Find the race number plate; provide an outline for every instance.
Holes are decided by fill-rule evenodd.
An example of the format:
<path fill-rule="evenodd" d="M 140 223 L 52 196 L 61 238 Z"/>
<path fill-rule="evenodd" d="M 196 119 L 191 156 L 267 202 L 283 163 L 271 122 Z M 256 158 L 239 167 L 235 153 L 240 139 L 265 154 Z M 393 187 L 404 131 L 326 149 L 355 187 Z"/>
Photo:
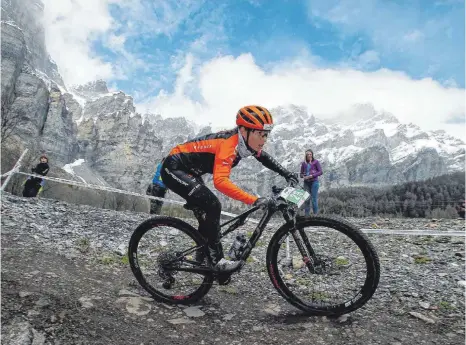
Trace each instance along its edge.
<path fill-rule="evenodd" d="M 299 207 L 301 207 L 304 202 L 309 198 L 310 194 L 307 192 L 303 190 L 290 187 L 286 187 L 280 194 L 280 197 L 291 203 L 295 204 Z"/>

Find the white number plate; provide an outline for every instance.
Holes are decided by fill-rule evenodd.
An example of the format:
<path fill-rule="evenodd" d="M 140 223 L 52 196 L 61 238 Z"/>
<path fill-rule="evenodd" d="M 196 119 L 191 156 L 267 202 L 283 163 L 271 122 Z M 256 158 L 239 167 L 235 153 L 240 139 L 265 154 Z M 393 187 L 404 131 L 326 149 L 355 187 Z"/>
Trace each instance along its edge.
<path fill-rule="evenodd" d="M 301 207 L 304 202 L 310 197 L 310 194 L 304 190 L 300 189 L 296 189 L 292 187 L 287 187 L 280 193 L 280 197 L 281 197 L 287 201 L 297 205 L 299 207 Z"/>

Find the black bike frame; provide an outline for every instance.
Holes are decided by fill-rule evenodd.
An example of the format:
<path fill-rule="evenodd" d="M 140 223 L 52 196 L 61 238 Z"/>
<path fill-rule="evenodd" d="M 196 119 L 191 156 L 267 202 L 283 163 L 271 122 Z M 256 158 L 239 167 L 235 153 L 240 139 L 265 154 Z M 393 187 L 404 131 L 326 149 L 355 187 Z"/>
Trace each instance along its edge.
<path fill-rule="evenodd" d="M 238 261 L 238 265 L 223 273 L 233 273 L 241 269 L 244 265 L 252 250 L 261 236 L 265 228 L 274 214 L 280 209 L 280 205 L 288 205 L 284 201 L 278 204 L 269 205 L 266 209 L 253 233 L 244 247 L 242 254 Z M 297 246 L 303 257 L 303 260 L 310 271 L 313 272 L 316 259 L 315 253 L 310 244 L 306 234 L 302 228 L 299 229 L 299 233 L 304 240 L 305 246 L 297 233 L 296 222 L 296 218 L 288 212 L 283 212 L 283 217 L 287 223 L 294 223 L 290 231 Z M 220 229 L 231 223 L 232 223 L 225 231 L 220 234 L 220 239 L 234 231 L 239 227 L 245 224 L 248 216 L 258 211 L 260 207 L 256 206 L 221 224 Z M 204 274 L 207 273 L 215 273 L 215 270 L 209 267 L 201 266 L 191 268 L 185 267 L 166 267 L 166 269 Z M 177 253 L 177 257 L 183 256 L 192 253 L 205 245 L 190 248 L 182 253 Z M 184 261 L 193 264 L 199 264 L 198 262 L 188 260 Z M 176 258 L 170 262 L 177 262 Z"/>
<path fill-rule="evenodd" d="M 270 205 L 265 211 L 255 230 L 244 247 L 245 248 L 239 260 L 240 264 L 232 269 L 230 273 L 237 271 L 243 266 L 261 235 L 264 229 L 273 215 L 277 210 Z M 220 238 L 221 238 L 234 231 L 239 227 L 245 224 L 248 216 L 258 211 L 261 207 L 254 207 L 227 221 L 220 225 L 220 229 L 231 223 L 227 230 L 220 234 Z M 207 273 L 214 273 L 213 269 L 209 267 L 198 266 L 193 268 L 183 267 L 166 267 L 166 269 L 204 274 Z M 178 258 L 189 254 L 203 247 L 204 245 L 196 246 L 182 252 L 176 254 Z M 200 263 L 188 260 L 184 260 L 186 262 L 194 264 L 198 264 Z M 175 263 L 178 259 L 173 259 L 167 266 L 171 263 Z"/>
<path fill-rule="evenodd" d="M 253 233 L 244 246 L 243 251 L 239 260 L 245 262 L 249 256 L 252 250 L 261 236 L 265 228 L 273 215 L 277 210 L 270 206 L 266 208 L 264 213 Z M 222 238 L 228 234 L 235 230 L 239 227 L 245 224 L 247 218 L 250 214 L 254 213 L 260 209 L 260 208 L 256 206 L 249 210 L 226 222 L 221 224 L 221 228 L 230 223 L 233 223 L 227 230 L 220 234 L 220 238 Z"/>

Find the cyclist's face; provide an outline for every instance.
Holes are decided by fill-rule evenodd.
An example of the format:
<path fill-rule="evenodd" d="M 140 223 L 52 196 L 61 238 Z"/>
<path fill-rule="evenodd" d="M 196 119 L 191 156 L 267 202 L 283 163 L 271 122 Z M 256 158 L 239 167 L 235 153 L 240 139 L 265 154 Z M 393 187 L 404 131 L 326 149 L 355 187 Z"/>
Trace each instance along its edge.
<path fill-rule="evenodd" d="M 251 148 L 256 151 L 260 151 L 265 144 L 270 133 L 269 131 L 259 131 L 255 130 L 257 131 L 251 131 L 249 138 L 249 143 L 248 143 Z"/>

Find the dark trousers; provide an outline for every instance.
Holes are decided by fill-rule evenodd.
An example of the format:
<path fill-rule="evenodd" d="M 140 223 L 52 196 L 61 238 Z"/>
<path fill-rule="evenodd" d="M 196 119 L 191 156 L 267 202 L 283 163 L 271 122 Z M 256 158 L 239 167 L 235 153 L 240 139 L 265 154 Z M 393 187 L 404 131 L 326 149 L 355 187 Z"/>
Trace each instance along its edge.
<path fill-rule="evenodd" d="M 36 197 L 41 187 L 41 185 L 42 179 L 32 177 L 26 181 L 24 185 L 23 193 L 23 197 Z"/>
<path fill-rule="evenodd" d="M 209 188 L 205 186 L 204 182 L 200 176 L 195 176 L 181 168 L 178 162 L 171 157 L 167 157 L 164 162 L 162 169 L 161 176 L 164 183 L 169 189 L 179 195 L 186 200 L 188 204 L 198 207 L 205 212 L 205 220 L 200 219 L 199 230 L 200 234 L 204 237 L 212 244 L 217 242 L 220 229 L 221 203 Z"/>
<path fill-rule="evenodd" d="M 152 184 L 147 190 L 147 194 L 152 196 L 164 198 L 166 194 L 166 188 L 164 188 L 156 184 Z M 161 209 L 163 205 L 163 201 L 161 200 L 155 200 L 151 199 L 150 202 L 150 214 L 160 214 Z"/>

